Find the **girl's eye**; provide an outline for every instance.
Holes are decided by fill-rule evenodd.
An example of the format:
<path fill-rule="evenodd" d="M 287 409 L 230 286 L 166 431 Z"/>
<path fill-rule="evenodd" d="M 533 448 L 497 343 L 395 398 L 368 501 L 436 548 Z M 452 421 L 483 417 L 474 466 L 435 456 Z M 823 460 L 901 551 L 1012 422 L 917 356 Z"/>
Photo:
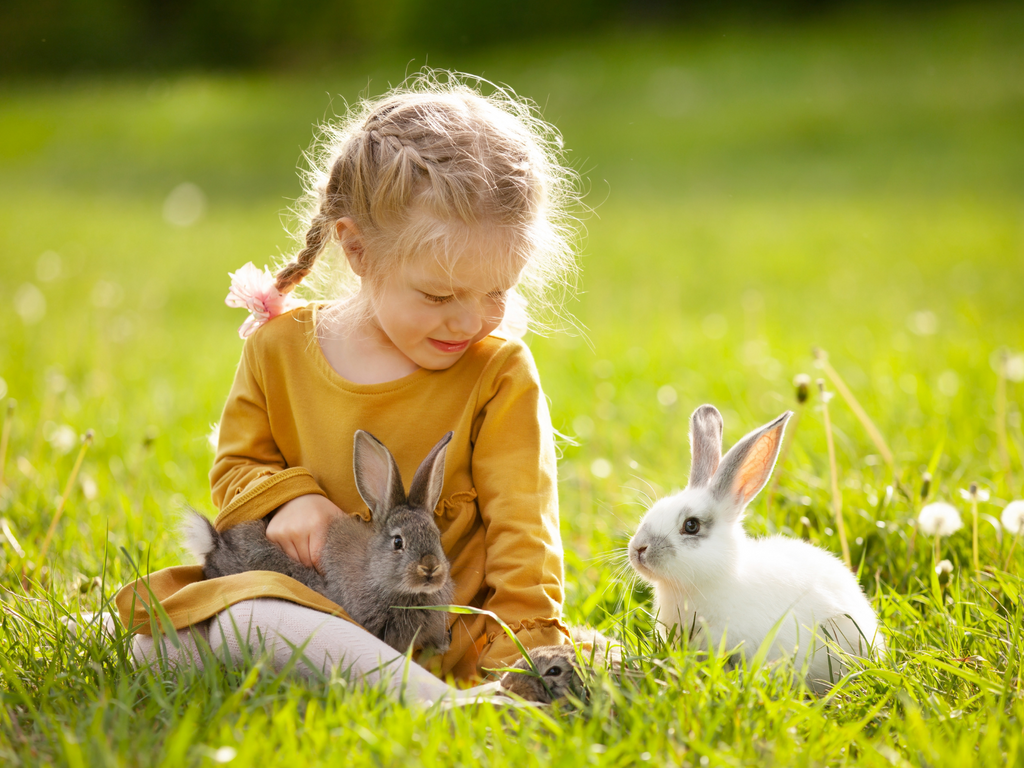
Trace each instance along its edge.
<path fill-rule="evenodd" d="M 429 301 L 433 303 L 440 304 L 446 303 L 453 298 L 451 295 L 445 296 L 438 296 L 424 293 L 425 298 Z"/>
<path fill-rule="evenodd" d="M 393 540 L 393 546 L 395 551 L 399 551 L 403 549 L 404 544 L 403 540 L 401 536 L 396 535 Z"/>
<path fill-rule="evenodd" d="M 496 290 L 498 291 L 493 291 L 487 294 L 489 298 L 496 300 L 500 300 L 506 298 L 508 291 L 506 290 Z"/>
<path fill-rule="evenodd" d="M 699 532 L 700 528 L 700 522 L 697 518 L 691 517 L 685 520 L 683 527 L 683 533 L 693 535 Z"/>

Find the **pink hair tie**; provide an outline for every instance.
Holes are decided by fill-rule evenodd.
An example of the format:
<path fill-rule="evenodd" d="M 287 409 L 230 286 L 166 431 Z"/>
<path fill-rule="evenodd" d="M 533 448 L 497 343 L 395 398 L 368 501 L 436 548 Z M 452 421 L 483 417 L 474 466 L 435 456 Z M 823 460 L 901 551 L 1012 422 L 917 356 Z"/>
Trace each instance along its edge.
<path fill-rule="evenodd" d="M 247 309 L 251 314 L 239 328 L 239 336 L 244 339 L 269 320 L 292 309 L 302 306 L 306 303 L 276 289 L 276 280 L 266 267 L 261 271 L 250 262 L 233 273 L 229 273 L 232 283 L 224 304 L 230 307 Z"/>

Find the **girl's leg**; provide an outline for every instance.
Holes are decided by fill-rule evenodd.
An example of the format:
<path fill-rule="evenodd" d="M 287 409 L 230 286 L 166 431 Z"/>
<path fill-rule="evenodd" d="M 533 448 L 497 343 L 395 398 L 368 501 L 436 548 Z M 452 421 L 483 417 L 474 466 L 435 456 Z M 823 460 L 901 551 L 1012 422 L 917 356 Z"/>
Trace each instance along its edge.
<path fill-rule="evenodd" d="M 178 631 L 174 636 L 161 636 L 158 640 L 152 636 L 136 635 L 132 641 L 132 655 L 137 664 L 157 664 L 161 661 L 169 666 L 190 665 L 199 670 L 203 669 L 202 656 L 198 648 L 198 643 L 208 644 L 208 625 L 204 622 Z"/>
<path fill-rule="evenodd" d="M 299 652 L 295 668 L 302 675 L 315 677 L 329 672 L 333 666 L 348 672 L 354 680 L 364 680 L 372 685 L 384 680 L 389 689 L 396 694 L 403 690 L 407 697 L 416 701 L 435 701 L 441 697 L 462 698 L 490 691 L 494 686 L 479 686 L 481 690 L 457 691 L 362 628 L 348 621 L 283 600 L 264 598 L 237 603 L 213 618 L 209 630 L 209 643 L 215 653 L 237 662 L 245 659 L 248 654 L 268 651 L 279 670 Z"/>
<path fill-rule="evenodd" d="M 159 637 L 159 642 L 153 637 L 145 635 L 135 635 L 132 639 L 132 656 L 136 663 L 141 665 L 157 663 L 160 658 L 170 666 L 189 664 L 203 670 L 202 658 L 197 646 L 199 642 L 208 643 L 206 622 L 179 630 L 174 637 L 166 636 Z M 77 635 L 89 630 L 103 632 L 112 638 L 116 636 L 117 617 L 110 613 L 104 612 L 99 614 L 91 613 L 81 614 L 81 622 L 71 618 L 62 620 L 69 631 Z"/>

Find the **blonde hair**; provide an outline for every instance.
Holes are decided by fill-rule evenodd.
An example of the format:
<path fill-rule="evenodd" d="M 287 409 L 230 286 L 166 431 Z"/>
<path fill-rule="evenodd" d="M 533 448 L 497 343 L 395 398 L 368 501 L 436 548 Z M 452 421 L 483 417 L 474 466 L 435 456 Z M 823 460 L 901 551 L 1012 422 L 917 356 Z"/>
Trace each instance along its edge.
<path fill-rule="evenodd" d="M 389 278 L 413 256 L 429 251 L 439 257 L 461 254 L 474 234 L 483 230 L 499 239 L 499 250 L 510 263 L 525 264 L 518 286 L 526 301 L 514 296 L 509 307 L 529 305 L 535 320 L 546 314 L 562 317 L 562 299 L 574 287 L 577 222 L 571 211 L 579 202 L 577 175 L 563 164 L 562 140 L 557 130 L 539 117 L 534 106 L 509 91 L 476 78 L 439 71 L 422 71 L 378 99 L 365 99 L 350 107 L 343 122 L 321 126 L 321 137 L 307 157 L 310 167 L 298 212 L 302 229 L 301 248 L 276 274 L 278 291 L 289 292 L 310 275 L 312 297 L 348 298 L 357 293 L 360 283 L 343 258 L 335 260 L 341 268 L 332 270 L 322 257 L 326 250 L 337 250 L 336 223 L 347 216 L 358 226 L 366 252 L 364 279 Z M 493 91 L 485 96 L 479 90 L 482 85 Z"/>

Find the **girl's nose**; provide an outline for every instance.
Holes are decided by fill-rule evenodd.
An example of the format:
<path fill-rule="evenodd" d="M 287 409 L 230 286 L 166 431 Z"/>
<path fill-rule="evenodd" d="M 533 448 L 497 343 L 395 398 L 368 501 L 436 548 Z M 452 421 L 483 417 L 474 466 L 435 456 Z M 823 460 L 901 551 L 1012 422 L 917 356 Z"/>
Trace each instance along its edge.
<path fill-rule="evenodd" d="M 448 329 L 452 332 L 465 337 L 475 336 L 483 328 L 484 321 L 481 308 L 470 302 L 458 305 L 457 310 L 449 320 Z"/>

